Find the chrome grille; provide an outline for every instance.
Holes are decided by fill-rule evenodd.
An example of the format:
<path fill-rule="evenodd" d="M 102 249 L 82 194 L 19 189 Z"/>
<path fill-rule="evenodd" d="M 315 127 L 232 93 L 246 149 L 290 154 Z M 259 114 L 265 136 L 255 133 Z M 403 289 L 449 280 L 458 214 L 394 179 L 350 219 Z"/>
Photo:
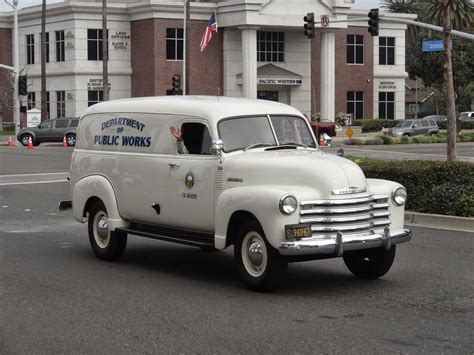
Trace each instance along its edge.
<path fill-rule="evenodd" d="M 374 195 L 366 197 L 346 199 L 302 201 L 300 205 L 300 223 L 310 223 L 313 236 L 332 238 L 339 232 L 345 233 L 353 235 L 371 233 L 381 230 L 386 226 L 390 225 L 388 196 L 384 195 Z"/>

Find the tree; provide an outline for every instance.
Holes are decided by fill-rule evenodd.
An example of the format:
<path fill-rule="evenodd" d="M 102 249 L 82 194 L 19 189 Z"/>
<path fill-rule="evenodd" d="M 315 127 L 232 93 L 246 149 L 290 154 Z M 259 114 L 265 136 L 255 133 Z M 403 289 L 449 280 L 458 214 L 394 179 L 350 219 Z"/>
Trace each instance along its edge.
<path fill-rule="evenodd" d="M 46 83 L 46 33 L 45 29 L 46 23 L 46 0 L 42 0 L 42 9 L 41 32 L 41 120 L 47 119 L 47 104 Z"/>
<path fill-rule="evenodd" d="M 103 71 L 103 82 L 102 80 L 103 101 L 109 101 L 108 76 L 108 42 L 107 19 L 107 0 L 102 0 L 102 49 Z"/>
<path fill-rule="evenodd" d="M 404 13 L 417 14 L 420 18 L 425 12 L 426 4 L 422 1 L 410 0 L 386 0 L 382 2 L 382 9 L 386 10 L 393 13 Z M 413 46 L 417 42 L 417 38 L 420 31 L 419 27 L 412 25 L 408 25 L 407 39 L 409 46 Z"/>
<path fill-rule="evenodd" d="M 473 16 L 474 6 L 471 0 L 449 0 L 451 26 L 453 29 L 461 31 L 472 32 L 473 22 Z M 427 9 L 427 19 L 430 23 L 441 26 L 443 25 L 444 6 L 442 1 L 431 1 Z"/>

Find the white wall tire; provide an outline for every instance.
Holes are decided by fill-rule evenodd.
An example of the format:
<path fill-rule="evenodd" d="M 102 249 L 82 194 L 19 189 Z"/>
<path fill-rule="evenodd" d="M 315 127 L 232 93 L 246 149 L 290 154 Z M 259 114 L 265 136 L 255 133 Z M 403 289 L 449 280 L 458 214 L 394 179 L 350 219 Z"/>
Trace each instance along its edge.
<path fill-rule="evenodd" d="M 259 223 L 255 220 L 249 220 L 242 225 L 240 229 L 234 245 L 234 256 L 237 269 L 241 278 L 247 286 L 249 288 L 255 291 L 266 292 L 273 290 L 280 286 L 286 279 L 288 261 L 275 249 L 269 244 Z"/>
<path fill-rule="evenodd" d="M 98 201 L 93 204 L 89 210 L 88 230 L 90 243 L 94 253 L 100 260 L 111 261 L 118 259 L 123 253 L 125 249 L 127 241 L 127 235 L 124 233 L 120 233 L 115 231 L 111 231 L 108 227 L 108 218 L 107 211 L 104 205 L 101 201 Z"/>

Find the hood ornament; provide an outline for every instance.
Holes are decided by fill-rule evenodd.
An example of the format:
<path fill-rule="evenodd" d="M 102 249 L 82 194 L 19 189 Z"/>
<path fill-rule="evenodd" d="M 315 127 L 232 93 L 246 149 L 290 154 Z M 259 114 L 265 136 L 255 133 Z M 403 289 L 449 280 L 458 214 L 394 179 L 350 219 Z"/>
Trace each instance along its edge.
<path fill-rule="evenodd" d="M 349 194 L 362 193 L 366 192 L 366 188 L 364 187 L 360 188 L 356 186 L 350 186 L 343 188 L 344 189 L 333 190 L 330 192 L 334 195 L 344 195 Z"/>

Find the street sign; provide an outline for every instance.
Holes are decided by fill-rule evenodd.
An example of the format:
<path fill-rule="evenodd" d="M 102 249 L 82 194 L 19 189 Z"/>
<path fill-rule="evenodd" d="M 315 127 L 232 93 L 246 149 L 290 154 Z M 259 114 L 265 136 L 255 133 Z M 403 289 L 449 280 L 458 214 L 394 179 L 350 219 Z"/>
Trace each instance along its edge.
<path fill-rule="evenodd" d="M 353 131 L 351 127 L 349 127 L 346 131 L 345 133 L 348 138 L 349 136 L 349 139 L 351 139 L 353 134 Z"/>
<path fill-rule="evenodd" d="M 423 40 L 422 43 L 422 52 L 444 51 L 444 45 L 443 40 Z M 451 39 L 449 49 L 452 50 L 453 46 L 453 42 Z"/>
<path fill-rule="evenodd" d="M 321 24 L 324 28 L 325 27 L 329 26 L 329 16 L 327 15 L 322 15 L 321 18 Z"/>

